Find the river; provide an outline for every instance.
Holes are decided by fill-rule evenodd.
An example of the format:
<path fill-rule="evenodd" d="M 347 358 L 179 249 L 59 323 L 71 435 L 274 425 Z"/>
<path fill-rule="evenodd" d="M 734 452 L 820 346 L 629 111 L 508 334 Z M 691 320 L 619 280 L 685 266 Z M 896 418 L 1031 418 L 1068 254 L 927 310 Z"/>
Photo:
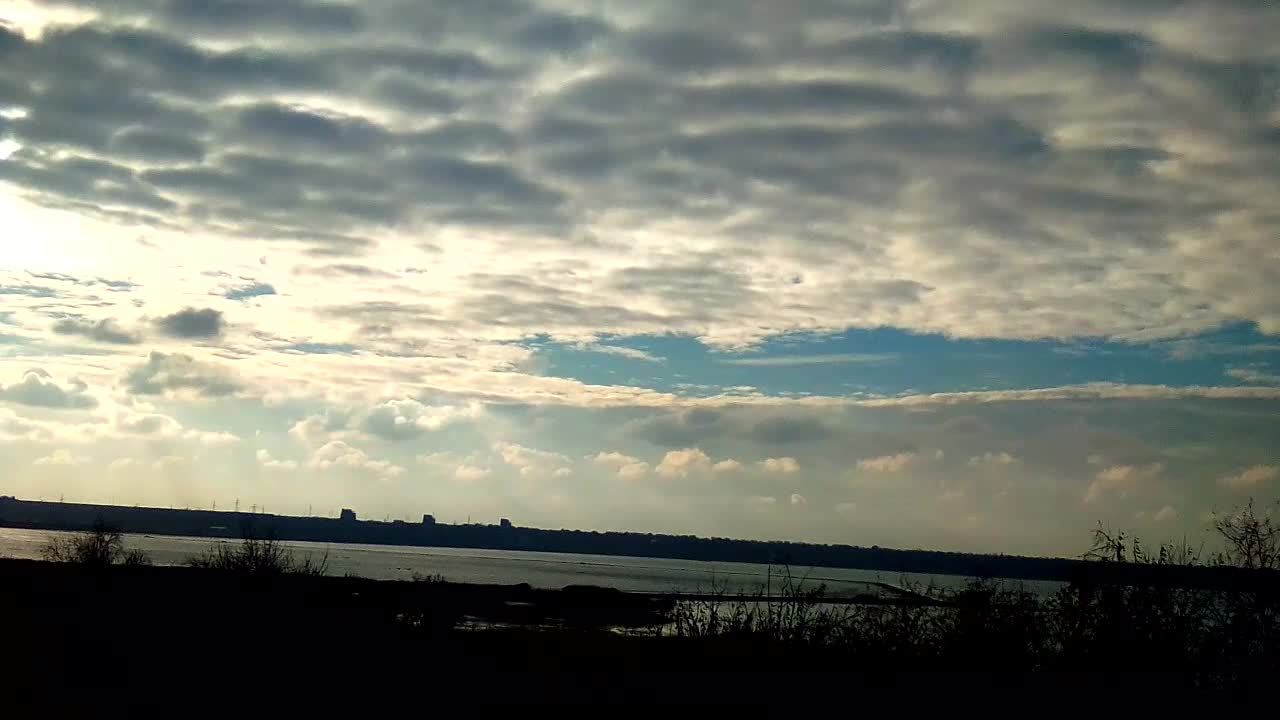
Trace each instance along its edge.
<path fill-rule="evenodd" d="M 693 592 L 717 590 L 752 592 L 771 584 L 777 590 L 780 568 L 754 564 L 578 554 L 456 548 L 414 547 L 292 541 L 285 543 L 299 559 L 308 555 L 316 559 L 327 556 L 327 574 L 335 575 L 351 574 L 378 580 L 408 580 L 418 576 L 439 575 L 452 582 L 506 584 L 526 583 L 537 588 L 559 588 L 570 585 L 599 585 L 631 592 Z M 901 585 L 905 582 L 954 588 L 966 580 L 957 576 L 889 573 L 851 569 L 792 567 L 789 573 L 809 586 L 823 583 L 834 597 L 874 592 L 870 583 Z M 180 565 L 206 551 L 215 541 L 207 538 L 125 535 L 125 547 L 141 549 L 158 565 Z M 0 557 L 40 560 L 42 547 L 63 533 L 52 531 L 0 528 Z M 1057 583 L 1025 582 L 1029 589 L 1049 590 Z"/>

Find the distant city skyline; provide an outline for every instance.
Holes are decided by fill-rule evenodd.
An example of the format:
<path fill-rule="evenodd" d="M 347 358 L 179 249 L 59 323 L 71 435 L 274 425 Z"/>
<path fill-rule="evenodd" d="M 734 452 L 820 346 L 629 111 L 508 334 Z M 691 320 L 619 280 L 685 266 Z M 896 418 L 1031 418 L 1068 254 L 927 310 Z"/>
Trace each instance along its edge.
<path fill-rule="evenodd" d="M 1079 554 L 1098 521 L 1155 539 L 1200 537 L 1212 512 L 1280 496 L 1280 154 L 1280 4 L 1248 0 L 1113 2 L 884 0 L 706 1 L 537 0 L 209 3 L 16 1 L 0 11 L 0 438 L 4 495 L 161 506 L 264 505 L 285 514 L 348 506 L 370 517 L 504 518 L 539 526 L 1036 554 Z"/>

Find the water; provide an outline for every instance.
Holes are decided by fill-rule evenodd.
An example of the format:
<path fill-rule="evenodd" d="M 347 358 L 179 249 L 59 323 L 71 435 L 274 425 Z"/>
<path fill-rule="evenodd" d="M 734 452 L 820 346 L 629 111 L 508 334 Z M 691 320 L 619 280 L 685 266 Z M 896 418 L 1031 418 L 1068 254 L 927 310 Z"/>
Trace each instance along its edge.
<path fill-rule="evenodd" d="M 771 572 L 774 589 L 778 587 L 778 568 L 753 564 L 539 552 L 305 542 L 285 542 L 299 559 L 309 555 L 318 560 L 327 553 L 329 575 L 352 574 L 371 579 L 398 580 L 437 574 L 452 582 L 507 584 L 525 583 L 538 588 L 559 588 L 569 585 L 599 585 L 632 592 L 691 592 L 717 590 L 752 592 L 769 582 Z M 889 573 L 863 570 L 791 567 L 792 576 L 814 585 L 822 582 L 834 597 L 877 592 L 869 583 L 900 585 L 903 581 L 947 587 L 960 586 L 966 579 L 955 576 Z M 215 541 L 207 538 L 125 535 L 126 548 L 144 550 L 157 565 L 179 565 L 207 550 Z M 40 559 L 43 546 L 64 532 L 0 528 L 0 558 Z M 1055 584 L 1027 582 L 1029 586 Z"/>

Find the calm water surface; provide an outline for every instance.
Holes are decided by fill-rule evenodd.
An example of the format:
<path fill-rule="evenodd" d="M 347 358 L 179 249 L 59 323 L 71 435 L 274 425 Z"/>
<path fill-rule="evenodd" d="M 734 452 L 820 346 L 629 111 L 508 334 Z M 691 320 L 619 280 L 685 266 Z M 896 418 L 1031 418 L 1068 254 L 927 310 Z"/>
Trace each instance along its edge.
<path fill-rule="evenodd" d="M 328 574 L 341 575 L 349 573 L 372 579 L 406 580 L 418 575 L 440 575 L 453 582 L 510 584 L 525 583 L 542 588 L 556 588 L 580 584 L 600 585 L 635 592 L 684 592 L 717 589 L 752 592 L 770 581 L 771 568 L 753 564 L 518 551 L 304 542 L 286 542 L 300 559 L 309 554 L 318 559 L 328 553 Z M 809 583 L 824 583 L 833 595 L 850 595 L 868 592 L 867 582 L 882 582 L 897 585 L 904 580 L 947 587 L 963 584 L 964 578 L 940 575 L 885 573 L 874 571 L 802 567 L 790 569 L 793 576 Z M 159 565 L 181 565 L 216 542 L 207 538 L 125 535 L 126 547 L 142 549 Z M 41 548 L 60 532 L 0 528 L 0 557 L 39 559 Z M 1025 585 L 1052 587 L 1057 584 L 1029 582 Z M 778 569 L 772 568 L 772 581 L 777 587 Z"/>

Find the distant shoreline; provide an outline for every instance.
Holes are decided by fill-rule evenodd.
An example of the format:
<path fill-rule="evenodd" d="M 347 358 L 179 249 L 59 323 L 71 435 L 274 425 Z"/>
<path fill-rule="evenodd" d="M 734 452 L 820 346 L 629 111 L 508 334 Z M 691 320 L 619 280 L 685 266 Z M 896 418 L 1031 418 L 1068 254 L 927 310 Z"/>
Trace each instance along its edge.
<path fill-rule="evenodd" d="M 1083 575 L 1107 572 L 1100 564 L 1068 559 L 976 554 L 697 537 L 654 534 L 535 529 L 508 525 L 461 525 L 367 521 L 219 511 L 168 509 L 30 501 L 0 496 L 0 527 L 72 531 L 87 529 L 100 520 L 126 533 L 233 540 L 249 535 L 282 540 L 392 546 L 547 552 L 587 555 L 798 566 L 1020 580 L 1070 581 Z M 1221 568 L 1125 567 L 1129 579 L 1137 572 L 1143 579 L 1164 584 L 1207 586 L 1221 584 L 1227 574 Z"/>

